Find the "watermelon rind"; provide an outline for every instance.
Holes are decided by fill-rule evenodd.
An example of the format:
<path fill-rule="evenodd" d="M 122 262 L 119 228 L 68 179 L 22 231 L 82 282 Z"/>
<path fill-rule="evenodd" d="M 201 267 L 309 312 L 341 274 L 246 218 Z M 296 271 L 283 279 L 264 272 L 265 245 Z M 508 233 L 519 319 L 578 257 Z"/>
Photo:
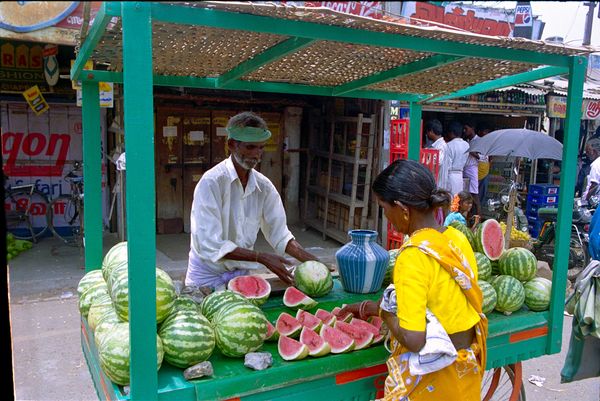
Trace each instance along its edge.
<path fill-rule="evenodd" d="M 309 350 L 307 346 L 294 339 L 284 336 L 280 336 L 278 343 L 278 351 L 280 355 L 284 360 L 289 361 L 295 361 L 300 360 L 306 358 L 309 354 Z M 285 352 L 282 348 L 286 346 L 292 346 L 296 348 L 296 351 L 292 352 Z"/>
<path fill-rule="evenodd" d="M 288 287 L 285 292 L 283 298 L 283 302 L 285 306 L 295 309 L 308 310 L 312 309 L 318 305 L 318 302 L 294 287 Z"/>
<path fill-rule="evenodd" d="M 500 275 L 493 281 L 492 285 L 496 291 L 497 297 L 497 302 L 495 308 L 498 311 L 508 315 L 515 311 L 519 310 L 523 306 L 525 298 L 525 291 L 522 283 L 515 278 L 509 275 Z"/>
<path fill-rule="evenodd" d="M 449 226 L 454 228 L 462 233 L 467 239 L 473 250 L 475 250 L 476 245 L 475 236 L 471 230 L 465 225 L 455 220 L 449 224 Z"/>
<path fill-rule="evenodd" d="M 299 341 L 307 346 L 309 350 L 309 355 L 313 357 L 318 357 L 326 355 L 331 352 L 331 348 L 329 344 L 318 334 L 318 332 L 307 327 L 304 327 L 301 332 Z M 318 341 L 319 344 L 311 347 L 313 341 Z"/>
<path fill-rule="evenodd" d="M 221 309 L 213 318 L 213 323 L 216 339 L 216 343 L 218 347 L 225 356 L 234 357 L 242 357 L 247 353 L 255 351 L 262 346 L 266 337 L 268 329 L 266 317 L 260 308 L 248 302 L 238 302 Z"/>
<path fill-rule="evenodd" d="M 337 321 L 337 317 L 330 312 L 322 309 L 318 309 L 315 313 L 315 316 L 320 319 L 323 323 L 332 327 L 334 326 L 336 321 Z"/>
<path fill-rule="evenodd" d="M 527 249 L 520 247 L 514 247 L 505 251 L 499 260 L 499 264 L 500 274 L 505 275 L 510 275 L 523 282 L 529 281 L 534 278 L 537 272 L 537 260 L 533 253 Z"/>
<path fill-rule="evenodd" d="M 332 354 L 338 354 L 342 353 L 351 352 L 355 347 L 355 341 L 347 334 L 337 329 L 323 324 L 319 333 L 324 340 L 330 344 Z"/>
<path fill-rule="evenodd" d="M 496 305 L 497 301 L 497 296 L 496 291 L 492 285 L 488 282 L 483 280 L 479 280 L 478 284 L 482 292 L 483 297 L 482 312 L 487 315 L 493 311 Z"/>
<path fill-rule="evenodd" d="M 227 289 L 237 293 L 247 298 L 252 303 L 259 307 L 268 301 L 271 291 L 271 285 L 267 280 L 259 276 L 253 275 L 246 275 L 244 276 L 239 276 L 232 279 L 228 282 Z M 245 288 L 245 286 L 255 287 L 263 290 L 253 293 Z"/>
<path fill-rule="evenodd" d="M 282 312 L 279 316 L 276 322 L 275 326 L 280 335 L 292 338 L 298 338 L 303 326 L 296 318 L 285 312 Z"/>
<path fill-rule="evenodd" d="M 327 266 L 320 262 L 316 261 L 307 261 L 297 266 L 294 273 L 296 287 L 302 292 L 311 297 L 322 297 L 328 294 L 333 287 L 333 280 L 330 272 Z"/>
<path fill-rule="evenodd" d="M 525 304 L 530 310 L 538 312 L 547 310 L 549 307 L 551 299 L 552 282 L 545 278 L 537 277 L 524 284 L 525 296 Z"/>
<path fill-rule="evenodd" d="M 200 309 L 202 314 L 212 322 L 215 315 L 225 306 L 230 304 L 234 302 L 242 302 L 249 303 L 248 299 L 241 295 L 235 292 L 227 290 L 222 291 L 214 292 L 203 299 Z"/>
<path fill-rule="evenodd" d="M 490 259 L 482 253 L 478 252 L 474 252 L 476 260 L 478 273 L 478 279 L 482 280 L 487 281 L 491 278 L 492 274 L 492 265 Z"/>
<path fill-rule="evenodd" d="M 505 246 L 504 237 L 500 224 L 495 219 L 488 219 L 478 226 L 475 236 L 475 251 L 482 253 L 490 259 L 491 261 L 498 260 L 502 254 Z"/>

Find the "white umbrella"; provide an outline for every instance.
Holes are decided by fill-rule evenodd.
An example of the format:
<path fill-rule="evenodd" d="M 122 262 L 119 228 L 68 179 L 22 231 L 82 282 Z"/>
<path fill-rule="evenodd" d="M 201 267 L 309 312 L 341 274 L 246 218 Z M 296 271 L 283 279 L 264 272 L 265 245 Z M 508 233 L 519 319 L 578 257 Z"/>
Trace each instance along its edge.
<path fill-rule="evenodd" d="M 531 159 L 549 159 L 562 160 L 562 144 L 557 140 L 547 135 L 540 132 L 521 128 L 516 129 L 504 129 L 491 132 L 476 141 L 469 147 L 469 152 L 477 152 L 486 156 L 508 156 L 521 157 Z"/>

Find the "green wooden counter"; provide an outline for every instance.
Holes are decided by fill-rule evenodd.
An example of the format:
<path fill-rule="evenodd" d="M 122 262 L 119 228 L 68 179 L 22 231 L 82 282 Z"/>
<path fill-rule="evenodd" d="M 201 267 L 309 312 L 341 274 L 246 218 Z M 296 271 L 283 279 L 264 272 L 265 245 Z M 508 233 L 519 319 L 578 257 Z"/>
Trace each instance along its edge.
<path fill-rule="evenodd" d="M 159 400 L 211 400 L 241 400 L 246 401 L 279 400 L 305 400 L 318 401 L 351 400 L 359 401 L 372 399 L 382 390 L 386 372 L 385 361 L 388 353 L 382 343 L 364 350 L 318 358 L 309 357 L 300 361 L 286 362 L 279 356 L 276 343 L 268 342 L 260 350 L 270 352 L 273 356 L 273 366 L 263 371 L 255 371 L 243 366 L 243 358 L 236 359 L 223 357 L 217 348 L 210 359 L 214 369 L 214 376 L 187 382 L 183 376 L 183 371 L 164 362 L 158 373 Z M 489 317 L 490 334 L 488 338 L 488 369 L 531 358 L 545 354 L 548 312 L 535 313 L 523 310 L 508 317 L 494 312 Z M 99 399 L 124 400 L 130 399 L 123 391 L 123 387 L 114 385 L 101 370 L 92 333 L 82 317 L 82 346 Z M 319 299 L 318 308 L 330 310 L 345 303 L 358 302 L 365 299 L 378 299 L 380 294 L 359 295 L 347 293 L 342 290 L 340 283 L 336 279 L 333 291 L 327 296 Z M 274 321 L 282 311 L 294 312 L 282 305 L 281 297 L 273 297 L 262 307 L 269 320 Z"/>

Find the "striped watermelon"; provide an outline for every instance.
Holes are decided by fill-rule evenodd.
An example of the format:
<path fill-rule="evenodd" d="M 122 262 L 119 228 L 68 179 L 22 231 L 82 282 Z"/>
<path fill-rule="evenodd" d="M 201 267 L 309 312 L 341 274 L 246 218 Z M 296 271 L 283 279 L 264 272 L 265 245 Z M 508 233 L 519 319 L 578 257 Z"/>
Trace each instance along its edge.
<path fill-rule="evenodd" d="M 180 310 L 188 310 L 200 313 L 200 305 L 189 296 L 181 295 L 176 298 L 171 314 Z"/>
<path fill-rule="evenodd" d="M 505 244 L 504 242 L 504 238 L 500 224 L 495 219 L 489 219 L 480 224 L 475 235 L 475 251 L 482 253 L 488 257 L 492 261 L 499 259 L 503 252 Z"/>
<path fill-rule="evenodd" d="M 128 255 L 127 242 L 125 241 L 116 244 L 108 251 L 103 260 L 101 269 L 104 279 L 108 281 L 108 277 L 110 276 L 112 270 L 117 266 L 128 260 Z"/>
<path fill-rule="evenodd" d="M 91 330 L 94 331 L 97 325 L 104 319 L 108 317 L 112 317 L 119 323 L 118 317 L 115 310 L 110 297 L 107 293 L 99 296 L 95 298 L 90 307 L 87 318 L 88 320 L 88 324 Z"/>
<path fill-rule="evenodd" d="M 106 279 L 107 287 L 108 285 L 109 292 L 113 292 L 112 291 L 114 285 L 114 282 L 118 280 L 122 275 L 128 275 L 128 261 L 123 261 L 117 265 L 113 265 Z"/>
<path fill-rule="evenodd" d="M 327 266 L 322 263 L 315 261 L 307 261 L 297 266 L 294 274 L 295 276 L 296 287 L 302 292 L 311 297 L 321 297 L 327 295 L 333 287 L 333 282 L 331 274 Z"/>
<path fill-rule="evenodd" d="M 232 291 L 225 290 L 223 291 L 213 292 L 203 299 L 200 310 L 203 315 L 212 322 L 214 317 L 221 309 L 221 308 L 234 302 L 234 301 L 241 302 L 249 302 L 245 297 Z"/>
<path fill-rule="evenodd" d="M 541 277 L 537 277 L 527 282 L 524 286 L 525 294 L 525 304 L 531 311 L 544 311 L 548 309 L 550 304 L 552 283 L 550 280 Z"/>
<path fill-rule="evenodd" d="M 478 280 L 478 284 L 482 292 L 483 298 L 483 302 L 482 309 L 483 313 L 487 315 L 493 311 L 496 305 L 497 301 L 497 296 L 496 291 L 492 285 L 486 281 L 482 280 Z"/>
<path fill-rule="evenodd" d="M 262 305 L 267 301 L 271 291 L 271 286 L 267 280 L 259 276 L 253 275 L 246 275 L 242 276 L 239 276 L 232 279 L 228 282 L 227 289 L 240 294 L 248 299 L 252 303 L 258 306 Z"/>
<path fill-rule="evenodd" d="M 81 315 L 87 318 L 89 310 L 94 301 L 99 297 L 109 294 L 107 284 L 103 281 L 101 281 L 88 287 L 83 293 L 79 299 L 79 308 Z"/>
<path fill-rule="evenodd" d="M 174 284 L 169 275 L 160 268 L 156 268 L 156 314 L 157 324 L 166 319 L 170 313 L 175 303 L 176 295 Z M 124 272 L 113 282 L 111 296 L 117 313 L 122 320 L 128 321 L 129 307 L 129 299 L 128 274 Z"/>
<path fill-rule="evenodd" d="M 473 250 L 475 250 L 475 237 L 472 230 L 470 229 L 465 225 L 455 220 L 449 224 L 449 226 L 454 228 L 462 233 L 467 239 Z"/>
<path fill-rule="evenodd" d="M 501 275 L 496 278 L 492 284 L 497 293 L 497 303 L 495 309 L 498 311 L 508 315 L 515 311 L 519 310 L 523 305 L 525 298 L 525 291 L 521 282 L 515 278 L 509 275 Z"/>
<path fill-rule="evenodd" d="M 483 254 L 479 252 L 474 252 L 477 264 L 478 274 L 478 278 L 481 280 L 487 281 L 491 278 L 492 272 L 492 266 L 490 260 Z"/>
<path fill-rule="evenodd" d="M 162 324 L 158 333 L 163 342 L 164 352 L 164 359 L 172 365 L 181 368 L 186 368 L 195 364 L 208 360 L 214 350 L 215 344 L 215 334 L 210 322 L 205 317 L 194 310 L 178 310 L 170 315 Z"/>
<path fill-rule="evenodd" d="M 98 270 L 93 270 L 85 274 L 78 284 L 77 291 L 80 299 L 84 291 L 91 286 L 100 282 L 105 282 L 101 270 L 97 269 Z"/>
<path fill-rule="evenodd" d="M 256 306 L 248 302 L 238 302 L 221 309 L 214 317 L 213 322 L 216 338 L 216 344 L 225 356 L 234 357 L 243 357 L 247 352 L 252 352 L 261 347 L 266 337 L 268 329 L 267 320 L 263 312 Z"/>
<path fill-rule="evenodd" d="M 392 249 L 388 251 L 389 255 L 389 261 L 387 269 L 385 273 L 384 278 L 382 284 L 382 288 L 386 288 L 389 284 L 393 283 L 393 272 L 395 265 L 396 260 L 400 252 L 400 249 Z"/>
<path fill-rule="evenodd" d="M 128 323 L 115 324 L 112 331 L 103 339 L 98 350 L 99 358 L 101 367 L 105 374 L 116 384 L 125 385 L 129 384 L 130 378 L 130 350 L 129 327 Z M 164 354 L 161 338 L 157 334 L 156 338 L 157 342 L 157 368 L 160 369 Z"/>
<path fill-rule="evenodd" d="M 499 261 L 497 260 L 495 261 L 490 261 L 491 265 L 492 272 L 491 275 L 494 276 L 500 275 Z"/>
<path fill-rule="evenodd" d="M 502 256 L 499 261 L 500 274 L 505 275 L 510 275 L 523 282 L 531 280 L 535 277 L 537 270 L 537 261 L 533 253 L 526 249 L 519 247 L 507 249 Z"/>
<path fill-rule="evenodd" d="M 108 319 L 98 324 L 94 331 L 94 337 L 95 343 L 97 348 L 100 349 L 108 335 L 112 333 L 116 325 L 124 323 L 120 321 L 115 322 Z"/>

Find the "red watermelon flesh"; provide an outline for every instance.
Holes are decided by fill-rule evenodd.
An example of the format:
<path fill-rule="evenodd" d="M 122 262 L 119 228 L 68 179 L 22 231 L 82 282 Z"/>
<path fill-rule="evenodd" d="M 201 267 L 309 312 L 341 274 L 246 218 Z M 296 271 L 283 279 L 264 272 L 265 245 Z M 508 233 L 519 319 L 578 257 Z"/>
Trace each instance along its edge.
<path fill-rule="evenodd" d="M 283 298 L 283 302 L 287 307 L 300 309 L 307 310 L 313 308 L 319 303 L 294 287 L 288 287 L 285 292 Z"/>
<path fill-rule="evenodd" d="M 303 310 L 298 310 L 295 318 L 299 321 L 302 326 L 310 328 L 310 329 L 318 331 L 323 323 L 322 321 L 315 316 Z"/>
<path fill-rule="evenodd" d="M 275 326 L 277 331 L 279 332 L 280 336 L 285 336 L 290 337 L 297 338 L 303 326 L 301 324 L 297 319 L 287 313 L 283 312 L 278 318 Z"/>
<path fill-rule="evenodd" d="M 380 330 L 372 324 L 365 321 L 357 318 L 353 318 L 350 323 L 350 324 L 355 326 L 361 330 L 370 332 L 375 336 L 379 335 L 380 334 Z"/>
<path fill-rule="evenodd" d="M 279 333 L 275 327 L 271 322 L 267 321 L 267 334 L 265 340 L 268 341 L 277 341 L 279 337 Z"/>
<path fill-rule="evenodd" d="M 250 275 L 236 277 L 229 281 L 227 286 L 229 290 L 233 291 L 242 295 L 249 299 L 253 303 L 259 306 L 265 303 L 271 292 L 271 287 L 268 281 L 260 276 Z"/>
<path fill-rule="evenodd" d="M 488 219 L 478 227 L 476 238 L 476 245 L 481 253 L 485 254 L 492 261 L 498 260 L 503 253 L 505 244 L 504 237 L 500 224 L 495 219 Z"/>
<path fill-rule="evenodd" d="M 353 317 L 352 313 L 348 312 L 342 312 L 342 308 L 338 307 L 335 307 L 331 312 L 337 319 L 339 321 L 349 322 Z"/>
<path fill-rule="evenodd" d="M 342 331 L 327 325 L 323 325 L 320 332 L 321 337 L 330 345 L 331 349 L 331 353 L 337 354 L 340 353 L 349 352 L 353 350 L 355 346 L 355 343 L 352 337 Z"/>
<path fill-rule="evenodd" d="M 379 330 L 381 330 L 383 324 L 383 320 L 380 317 L 376 316 L 372 316 L 368 318 L 368 323 L 372 325 Z"/>
<path fill-rule="evenodd" d="M 315 357 L 322 356 L 330 353 L 331 348 L 327 342 L 316 332 L 307 327 L 304 327 L 300 335 L 300 342 L 304 344 L 308 347 L 309 351 L 309 355 Z"/>
<path fill-rule="evenodd" d="M 330 326 L 334 326 L 334 325 L 337 320 L 336 316 L 327 311 L 326 311 L 322 309 L 318 309 L 315 314 L 316 317 L 320 319 L 323 323 Z"/>
<path fill-rule="evenodd" d="M 288 361 L 299 360 L 305 358 L 309 353 L 308 347 L 298 341 L 288 337 L 282 335 L 279 339 L 278 344 L 278 351 L 280 355 L 284 360 Z"/>
<path fill-rule="evenodd" d="M 355 344 L 355 350 L 358 350 L 366 348 L 372 343 L 374 336 L 372 331 L 365 330 L 359 326 L 339 321 L 337 321 L 335 327 L 337 329 L 347 334 L 354 340 Z"/>

